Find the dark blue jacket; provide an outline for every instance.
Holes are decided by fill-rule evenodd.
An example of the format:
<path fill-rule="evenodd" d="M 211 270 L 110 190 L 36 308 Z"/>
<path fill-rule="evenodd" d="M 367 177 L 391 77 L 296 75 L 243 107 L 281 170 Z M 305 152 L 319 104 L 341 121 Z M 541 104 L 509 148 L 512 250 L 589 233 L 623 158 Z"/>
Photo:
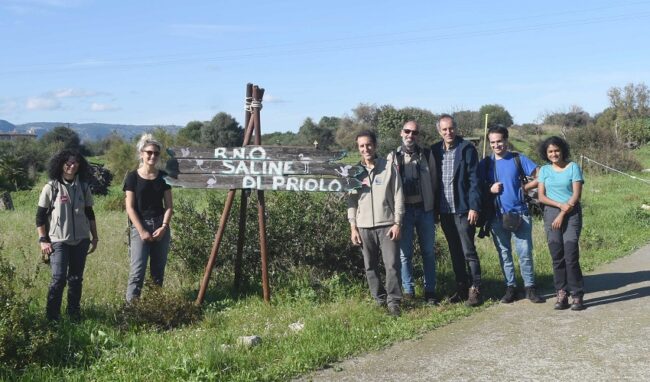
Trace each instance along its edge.
<path fill-rule="evenodd" d="M 481 193 L 478 176 L 478 154 L 476 148 L 468 141 L 466 141 L 460 137 L 456 137 L 456 152 L 454 164 L 454 193 L 455 209 L 457 214 L 467 213 L 470 209 L 475 211 L 480 212 L 481 208 Z M 431 146 L 431 150 L 436 160 L 438 179 L 439 184 L 438 189 L 439 195 L 443 194 L 442 173 L 442 160 L 443 140 Z M 439 202 L 441 197 L 436 197 L 436 212 L 440 209 Z"/>

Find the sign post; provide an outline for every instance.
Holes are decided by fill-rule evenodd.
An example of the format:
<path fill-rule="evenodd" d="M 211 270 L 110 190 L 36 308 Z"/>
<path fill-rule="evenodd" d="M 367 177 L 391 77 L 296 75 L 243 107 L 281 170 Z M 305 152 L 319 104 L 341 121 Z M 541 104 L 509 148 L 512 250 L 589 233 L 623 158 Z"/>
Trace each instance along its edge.
<path fill-rule="evenodd" d="M 363 171 L 362 167 L 333 163 L 346 155 L 346 151 L 332 152 L 306 147 L 261 146 L 260 112 L 264 90 L 248 83 L 247 87 L 246 110 L 247 126 L 242 147 L 227 147 L 207 148 L 185 147 L 168 149 L 171 158 L 168 162 L 166 170 L 168 175 L 165 179 L 169 185 L 189 188 L 224 189 L 229 190 L 197 298 L 196 305 L 202 304 L 209 280 L 223 236 L 235 194 L 239 188 L 242 192 L 239 218 L 239 232 L 235 262 L 235 289 L 239 288 L 241 276 L 241 262 L 243 250 L 248 198 L 247 190 L 256 190 L 258 203 L 258 220 L 262 269 L 262 282 L 264 301 L 270 302 L 270 292 L 268 277 L 264 190 L 283 191 L 342 192 L 362 187 L 360 181 L 354 177 Z M 254 133 L 255 145 L 248 145 Z"/>

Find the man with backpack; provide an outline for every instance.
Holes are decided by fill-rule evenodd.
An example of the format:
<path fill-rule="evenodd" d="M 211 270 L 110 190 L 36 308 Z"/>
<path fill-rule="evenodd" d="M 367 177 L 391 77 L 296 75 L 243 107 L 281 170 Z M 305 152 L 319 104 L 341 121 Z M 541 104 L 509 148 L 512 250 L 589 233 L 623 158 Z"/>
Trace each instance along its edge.
<path fill-rule="evenodd" d="M 532 251 L 533 247 L 532 238 L 532 222 L 525 198 L 525 194 L 528 190 L 536 187 L 536 181 L 526 183 L 526 177 L 535 175 L 537 171 L 537 165 L 525 155 L 509 151 L 508 144 L 508 131 L 506 127 L 499 126 L 488 129 L 488 138 L 493 155 L 485 158 L 479 163 L 479 175 L 483 191 L 483 196 L 488 199 L 493 207 L 490 212 L 481 211 L 492 215 L 485 217 L 488 222 L 494 243 L 498 253 L 501 266 L 506 281 L 506 290 L 501 303 L 513 303 L 516 299 L 516 282 L 511 243 L 513 236 L 520 266 L 520 271 L 524 282 L 526 298 L 535 303 L 541 303 L 545 301 L 536 293 Z"/>
<path fill-rule="evenodd" d="M 411 120 L 405 123 L 400 133 L 402 140 L 402 145 L 395 150 L 388 154 L 388 162 L 397 164 L 402 183 L 405 205 L 405 214 L 402 221 L 400 245 L 401 273 L 404 300 L 413 300 L 415 295 L 412 258 L 414 247 L 413 243 L 415 230 L 417 233 L 422 256 L 424 279 L 424 299 L 427 304 L 436 305 L 437 301 L 435 293 L 436 279 L 436 269 L 434 247 L 435 236 L 434 205 L 435 191 L 437 187 L 437 172 L 433 156 L 430 149 L 420 147 L 418 143 L 420 128 L 416 121 Z"/>

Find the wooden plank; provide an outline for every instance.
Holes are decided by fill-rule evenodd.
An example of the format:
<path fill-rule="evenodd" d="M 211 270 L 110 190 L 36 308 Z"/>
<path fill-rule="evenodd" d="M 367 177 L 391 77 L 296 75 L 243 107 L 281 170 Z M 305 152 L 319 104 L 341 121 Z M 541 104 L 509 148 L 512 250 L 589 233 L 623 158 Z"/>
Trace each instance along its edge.
<path fill-rule="evenodd" d="M 346 156 L 347 151 L 327 151 L 319 150 L 309 147 L 273 146 L 263 146 L 251 145 L 240 147 L 219 147 L 215 148 L 197 147 L 175 147 L 167 149 L 168 154 L 175 158 L 216 159 L 235 159 L 290 161 L 314 161 L 329 162 L 339 160 Z"/>
<path fill-rule="evenodd" d="M 326 175 L 345 177 L 356 176 L 363 172 L 363 167 L 336 163 L 311 162 L 295 161 L 273 161 L 237 160 L 194 159 L 173 159 L 168 161 L 166 171 L 170 176 L 175 177 L 179 173 L 187 174 L 190 173 L 200 173 L 230 175 Z"/>
<path fill-rule="evenodd" d="M 225 175 L 209 174 L 179 174 L 177 178 L 173 178 L 169 176 L 164 178 L 169 185 L 190 188 L 229 189 L 250 189 L 284 191 L 303 191 L 326 192 L 341 192 L 348 191 L 361 187 L 361 182 L 357 178 L 342 177 L 276 176 Z"/>

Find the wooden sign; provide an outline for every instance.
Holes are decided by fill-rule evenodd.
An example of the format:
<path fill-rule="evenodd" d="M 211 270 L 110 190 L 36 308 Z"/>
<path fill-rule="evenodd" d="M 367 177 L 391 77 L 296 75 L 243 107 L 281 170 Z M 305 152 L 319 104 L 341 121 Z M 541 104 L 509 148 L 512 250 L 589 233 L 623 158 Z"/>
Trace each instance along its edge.
<path fill-rule="evenodd" d="M 256 160 L 266 160 L 285 161 L 289 160 L 298 161 L 310 161 L 331 162 L 339 160 L 346 156 L 347 151 L 338 151 L 334 152 L 319 150 L 309 147 L 266 146 L 252 146 L 234 147 L 203 148 L 199 147 L 171 148 L 167 149 L 168 154 L 177 159 L 183 158 L 204 159 Z"/>
<path fill-rule="evenodd" d="M 285 176 L 257 175 L 230 175 L 208 174 L 184 174 L 180 173 L 176 178 L 169 177 L 164 178 L 169 185 L 189 188 L 235 189 L 250 189 L 284 191 L 336 192 L 342 192 L 356 189 L 361 187 L 361 182 L 355 178 L 345 177 L 330 178 L 325 177 Z"/>
<path fill-rule="evenodd" d="M 166 171 L 168 175 L 165 179 L 169 185 L 191 188 L 244 189 L 325 192 L 342 192 L 362 187 L 360 181 L 354 178 L 363 172 L 363 167 L 331 162 L 346 155 L 345 151 L 331 152 L 305 147 L 262 146 L 245 146 L 232 148 L 220 147 L 211 149 L 190 147 L 167 149 L 172 158 L 167 163 Z"/>
<path fill-rule="evenodd" d="M 355 166 L 337 163 L 304 161 L 280 161 L 258 160 L 238 160 L 196 159 L 183 158 L 168 160 L 166 172 L 174 178 L 178 173 L 200 173 L 230 175 L 274 175 L 278 176 L 291 175 L 327 175 L 343 177 L 353 177 L 359 175 L 364 169 L 360 166 Z"/>

